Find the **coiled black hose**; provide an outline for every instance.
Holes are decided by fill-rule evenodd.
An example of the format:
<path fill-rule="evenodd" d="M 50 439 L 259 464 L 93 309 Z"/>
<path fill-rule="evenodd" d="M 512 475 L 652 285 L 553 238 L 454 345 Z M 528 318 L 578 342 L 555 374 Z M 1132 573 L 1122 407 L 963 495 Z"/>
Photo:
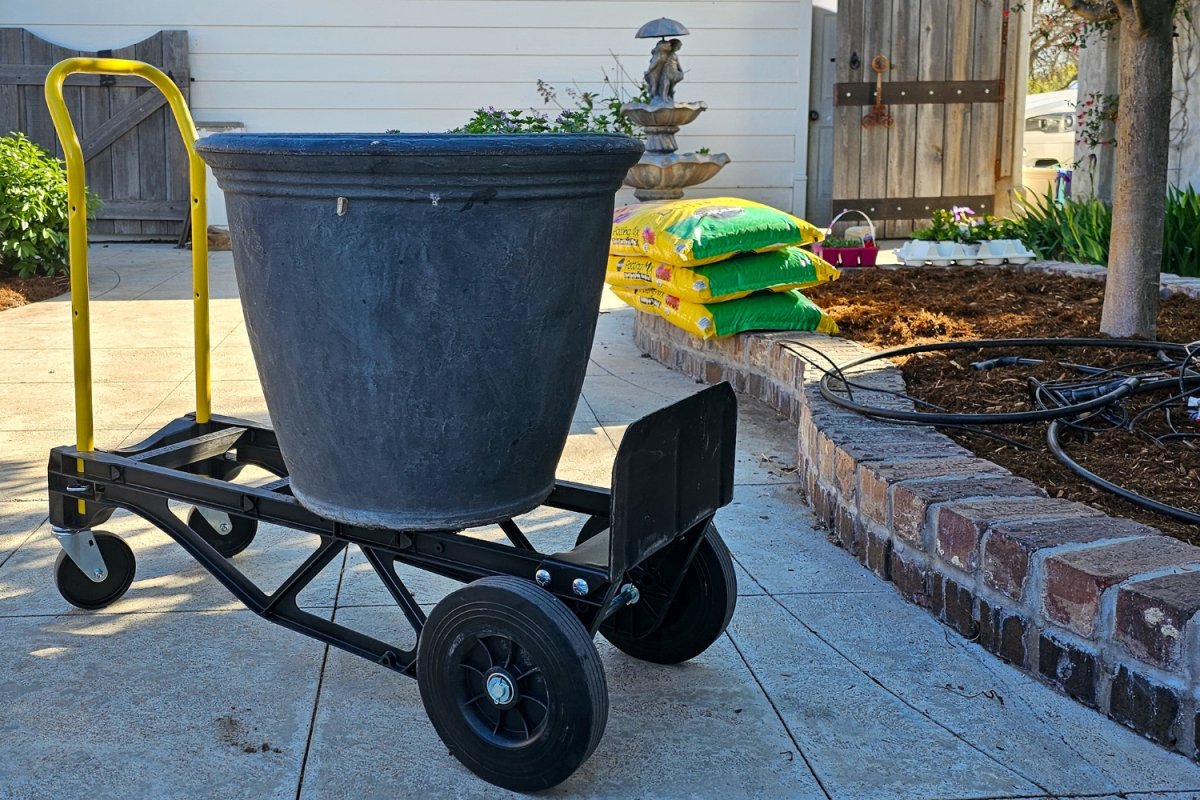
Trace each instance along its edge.
<path fill-rule="evenodd" d="M 1082 467 L 1065 452 L 1061 439 L 1064 429 L 1075 429 L 1091 435 L 1105 428 L 1131 429 L 1151 411 L 1162 410 L 1172 432 L 1152 439 L 1160 444 L 1168 440 L 1200 438 L 1200 434 L 1176 429 L 1170 410 L 1200 395 L 1200 373 L 1191 367 L 1200 355 L 1200 343 L 1179 344 L 1127 339 L 1074 338 L 1021 338 L 939 342 L 895 348 L 861 357 L 846 364 L 826 369 L 805 358 L 823 372 L 819 387 L 822 397 L 841 407 L 872 418 L 894 422 L 971 430 L 971 426 L 1017 424 L 1050 421 L 1046 440 L 1051 453 L 1075 475 L 1138 506 L 1189 524 L 1200 524 L 1200 514 L 1160 502 L 1131 491 Z M 1032 377 L 1028 380 L 1036 410 L 989 413 L 954 413 L 899 392 L 874 388 L 846 378 L 847 371 L 877 361 L 925 353 L 990 349 L 1015 350 L 1019 349 L 1104 348 L 1152 353 L 1155 357 L 1114 368 L 1062 362 L 1081 375 L 1081 380 L 1044 383 Z M 852 389 L 907 398 L 934 411 L 920 411 L 874 406 L 855 400 Z M 971 363 L 978 371 L 1007 366 L 1036 366 L 1044 360 L 1013 355 L 1004 355 Z M 1129 397 L 1172 389 L 1174 394 L 1130 416 L 1121 403 Z M 1094 420 L 1100 420 L 1104 427 L 1094 427 Z"/>

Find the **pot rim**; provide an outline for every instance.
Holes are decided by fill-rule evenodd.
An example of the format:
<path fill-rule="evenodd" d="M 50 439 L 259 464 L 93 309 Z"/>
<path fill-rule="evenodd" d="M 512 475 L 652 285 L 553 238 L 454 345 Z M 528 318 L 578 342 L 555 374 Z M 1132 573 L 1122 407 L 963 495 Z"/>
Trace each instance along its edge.
<path fill-rule="evenodd" d="M 594 133 L 459 134 L 445 133 L 354 133 L 216 133 L 196 141 L 196 150 L 201 153 L 305 156 L 357 156 L 377 158 L 383 156 L 508 156 L 639 155 L 645 147 L 639 139 L 620 134 Z"/>

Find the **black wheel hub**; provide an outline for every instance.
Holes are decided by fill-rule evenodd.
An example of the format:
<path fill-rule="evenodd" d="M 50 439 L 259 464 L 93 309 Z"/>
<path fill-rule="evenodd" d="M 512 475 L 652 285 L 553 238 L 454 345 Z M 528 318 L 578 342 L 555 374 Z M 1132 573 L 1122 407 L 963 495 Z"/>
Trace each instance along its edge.
<path fill-rule="evenodd" d="M 513 676 L 505 669 L 498 667 L 494 667 L 485 674 L 484 684 L 489 698 L 498 709 L 506 710 L 515 707 L 520 699 L 520 694 Z"/>
<path fill-rule="evenodd" d="M 477 637 L 462 649 L 458 660 L 462 677 L 462 711 L 468 722 L 480 737 L 495 745 L 503 747 L 521 747 L 536 739 L 544 726 L 549 706 L 549 694 L 539 668 L 531 663 L 527 653 L 512 639 L 499 635 Z"/>

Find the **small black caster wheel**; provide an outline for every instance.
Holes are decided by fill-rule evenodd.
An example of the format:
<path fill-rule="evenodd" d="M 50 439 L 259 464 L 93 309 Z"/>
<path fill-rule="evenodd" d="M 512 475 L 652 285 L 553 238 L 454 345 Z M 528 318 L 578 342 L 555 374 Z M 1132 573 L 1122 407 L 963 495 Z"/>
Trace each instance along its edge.
<path fill-rule="evenodd" d="M 588 633 L 576 617 L 555 597 L 528 581 L 508 576 L 481 578 L 447 595 L 432 611 L 422 631 L 418 645 L 417 674 L 420 693 L 429 718 L 451 753 L 472 772 L 494 785 L 523 793 L 546 789 L 565 781 L 591 754 L 600 740 L 607 722 L 608 694 L 601 661 Z"/>
<path fill-rule="evenodd" d="M 736 576 L 731 556 L 714 525 L 709 524 L 676 595 L 668 606 L 668 596 L 672 581 L 677 574 L 672 568 L 672 559 L 679 551 L 670 545 L 630 572 L 630 578 L 639 590 L 639 601 L 621 609 L 602 623 L 600 633 L 619 650 L 639 660 L 662 664 L 677 664 L 700 655 L 719 638 L 729 624 L 735 609 L 737 596 Z M 661 615 L 662 623 L 654 626 Z"/>
<path fill-rule="evenodd" d="M 93 531 L 92 535 L 107 570 L 107 575 L 101 583 L 91 580 L 63 550 L 59 552 L 54 567 L 55 584 L 62 597 L 71 604 L 81 609 L 94 610 L 104 608 L 122 597 L 131 585 L 137 565 L 132 550 L 120 537 L 106 531 Z"/>
<path fill-rule="evenodd" d="M 187 524 L 224 557 L 231 558 L 244 550 L 252 543 L 257 531 L 257 521 L 249 518 L 227 515 L 232 530 L 220 534 L 201 513 L 199 509 L 193 507 L 188 515 Z"/>

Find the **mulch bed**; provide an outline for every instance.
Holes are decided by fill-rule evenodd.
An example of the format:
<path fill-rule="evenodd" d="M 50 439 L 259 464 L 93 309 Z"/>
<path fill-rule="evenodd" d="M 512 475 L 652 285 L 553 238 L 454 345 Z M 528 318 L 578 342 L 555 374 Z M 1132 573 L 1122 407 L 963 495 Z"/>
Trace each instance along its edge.
<path fill-rule="evenodd" d="M 38 276 L 30 278 L 23 278 L 0 276 L 0 311 L 29 304 L 60 295 L 69 290 L 69 277 L 65 274 L 52 277 Z"/>
<path fill-rule="evenodd" d="M 881 349 L 938 341 L 990 338 L 1097 337 L 1104 289 L 1103 281 L 994 268 L 907 268 L 895 270 L 846 270 L 840 281 L 805 292 L 837 321 L 843 336 Z M 1109 367 L 1146 359 L 1145 355 L 1111 349 L 1062 349 L 983 350 L 921 355 L 900 360 L 910 395 L 954 411 L 991 412 L 1033 409 L 1027 376 L 1047 381 L 1080 377 L 1058 361 Z M 1133 432 L 1114 430 L 1088 437 L 1074 434 L 1067 438 L 1068 452 L 1085 468 L 1129 490 L 1200 514 L 1200 440 L 1177 439 L 1163 445 L 1152 439 L 1168 431 L 1162 415 L 1149 414 Z M 1149 524 L 1182 540 L 1200 545 L 1200 528 L 1136 506 L 1077 477 L 1051 454 L 1046 445 L 1046 423 L 991 428 L 1031 450 L 965 431 L 945 431 L 967 449 L 1041 485 L 1051 496 L 1064 497 Z M 1161 302 L 1157 337 L 1162 341 L 1186 343 L 1200 339 L 1200 301 L 1178 294 Z M 1000 355 L 1047 359 L 1043 366 L 1005 366 L 979 372 L 969 362 Z M 1127 406 L 1134 412 L 1167 395 L 1132 399 Z M 1177 412 L 1172 419 L 1179 428 L 1200 433 L 1200 424 L 1190 423 Z"/>

